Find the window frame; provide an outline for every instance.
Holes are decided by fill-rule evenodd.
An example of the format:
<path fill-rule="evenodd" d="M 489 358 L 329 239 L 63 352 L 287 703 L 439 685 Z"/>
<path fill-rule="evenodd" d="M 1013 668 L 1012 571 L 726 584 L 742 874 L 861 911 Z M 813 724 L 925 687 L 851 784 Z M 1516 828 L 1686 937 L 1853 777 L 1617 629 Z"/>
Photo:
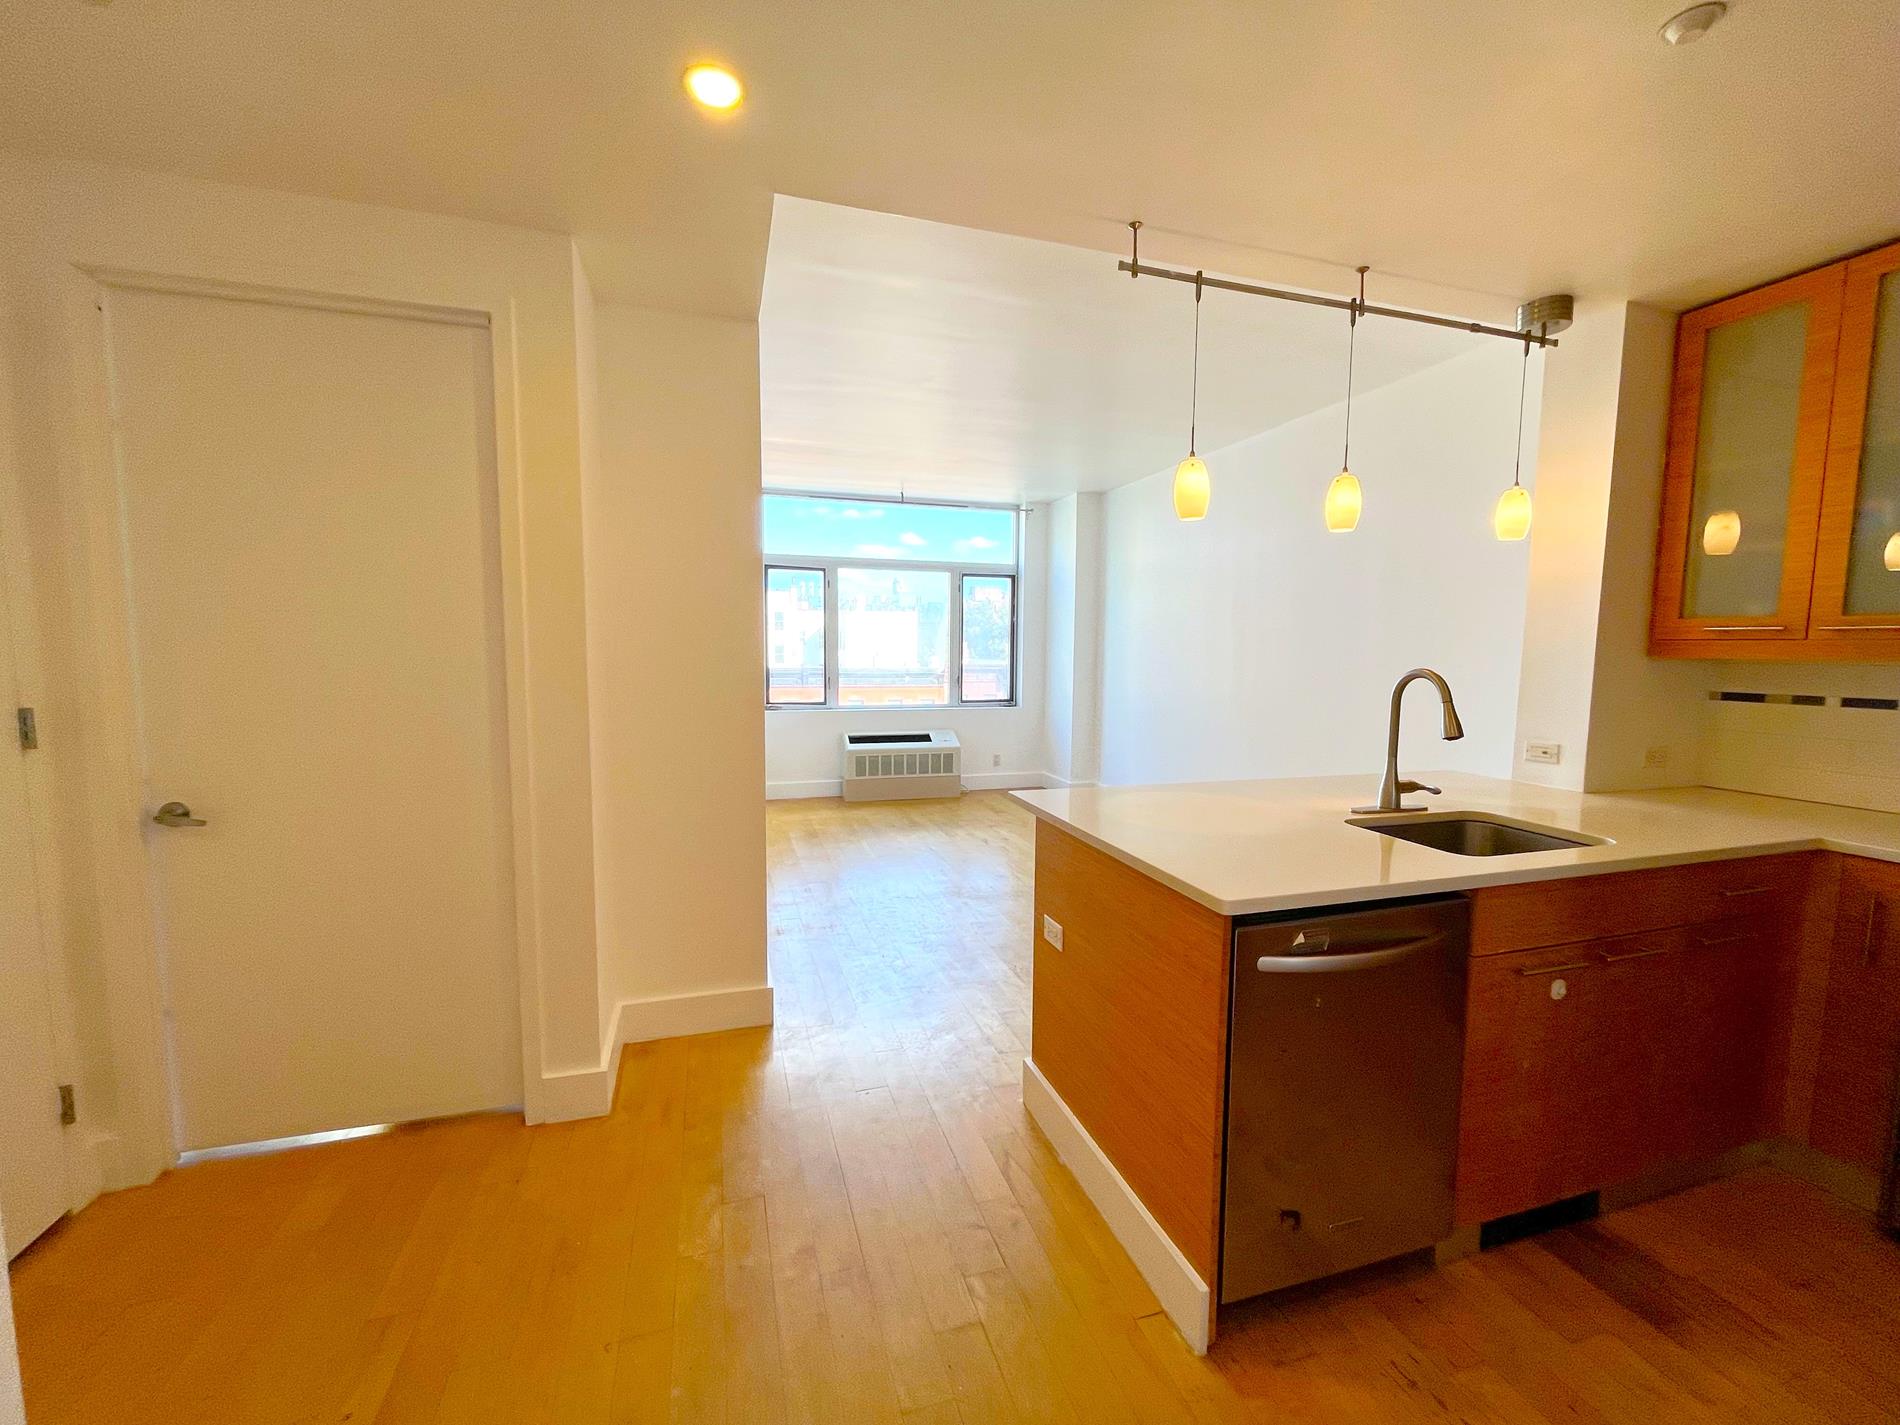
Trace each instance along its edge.
<path fill-rule="evenodd" d="M 763 693 L 767 709 L 826 707 L 830 705 L 835 632 L 833 621 L 834 594 L 832 572 L 813 560 L 800 563 L 774 563 L 768 559 L 762 567 L 762 603 L 770 598 L 772 574 L 776 572 L 820 574 L 823 584 L 821 604 L 824 617 L 820 702 L 774 702 L 771 695 L 773 670 L 770 660 L 770 631 L 761 620 L 762 647 Z"/>
<path fill-rule="evenodd" d="M 956 607 L 953 620 L 955 641 L 953 647 L 955 693 L 958 707 L 1012 707 L 1018 705 L 1020 673 L 1019 640 L 1021 581 L 1017 573 L 999 574 L 966 568 L 953 575 L 953 597 Z M 966 578 L 1001 580 L 1009 585 L 1010 627 L 1009 631 L 1008 690 L 1005 698 L 967 699 L 963 696 L 965 649 L 963 638 L 963 615 L 968 600 L 963 587 Z M 1019 520 L 1018 539 L 1021 534 Z"/>
<path fill-rule="evenodd" d="M 1005 509 L 1014 515 L 1016 558 L 1006 562 L 938 561 L 763 553 L 761 589 L 768 588 L 773 570 L 822 573 L 824 625 L 824 702 L 773 702 L 769 646 L 761 620 L 764 705 L 767 711 L 842 711 L 868 713 L 1020 707 L 1021 696 L 1023 560 L 1026 534 L 1024 512 L 1015 506 L 939 505 L 939 507 Z M 841 569 L 948 574 L 950 583 L 947 622 L 949 701 L 941 703 L 915 704 L 902 707 L 848 706 L 840 703 L 838 574 Z M 963 581 L 966 576 L 1008 579 L 1011 587 L 1009 698 L 1005 701 L 986 699 L 966 702 L 963 697 Z M 765 493 L 809 498 L 865 500 L 866 496 L 807 495 L 803 492 L 769 490 Z M 939 502 L 907 501 L 914 506 Z"/>

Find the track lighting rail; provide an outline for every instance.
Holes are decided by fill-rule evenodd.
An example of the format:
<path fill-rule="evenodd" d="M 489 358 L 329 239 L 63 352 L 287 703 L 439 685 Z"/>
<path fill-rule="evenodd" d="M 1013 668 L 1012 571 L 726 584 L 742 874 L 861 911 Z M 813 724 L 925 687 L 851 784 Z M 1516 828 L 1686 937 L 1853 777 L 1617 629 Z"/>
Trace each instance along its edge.
<path fill-rule="evenodd" d="M 1359 315 L 1380 316 L 1495 337 L 1545 348 L 1557 348 L 1559 340 L 1535 330 L 1523 331 L 1393 307 L 1366 304 L 1362 299 L 1342 299 L 1208 276 L 1202 273 L 1140 263 L 1137 247 L 1130 260 L 1118 261 L 1117 268 L 1134 278 L 1153 277 L 1192 285 L 1347 311 Z M 1138 243 L 1139 224 L 1130 224 Z"/>

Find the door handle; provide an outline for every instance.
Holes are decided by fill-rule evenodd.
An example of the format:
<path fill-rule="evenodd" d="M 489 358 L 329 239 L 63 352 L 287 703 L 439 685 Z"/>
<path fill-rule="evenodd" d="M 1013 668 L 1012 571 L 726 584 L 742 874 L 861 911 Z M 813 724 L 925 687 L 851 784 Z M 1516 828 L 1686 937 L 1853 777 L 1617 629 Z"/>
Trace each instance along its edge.
<path fill-rule="evenodd" d="M 1620 953 L 1600 952 L 1603 964 L 1613 964 L 1671 953 L 1677 947 L 1669 946 L 1661 946 Z"/>
<path fill-rule="evenodd" d="M 167 801 L 150 817 L 153 823 L 168 827 L 201 827 L 207 824 L 206 820 L 193 815 L 188 805 L 179 801 Z"/>
<path fill-rule="evenodd" d="M 1422 949 L 1440 944 L 1443 935 L 1431 934 L 1395 945 L 1375 949 L 1328 954 L 1288 955 L 1268 955 L 1257 957 L 1256 970 L 1265 973 L 1319 973 L 1376 967 L 1397 962 Z"/>

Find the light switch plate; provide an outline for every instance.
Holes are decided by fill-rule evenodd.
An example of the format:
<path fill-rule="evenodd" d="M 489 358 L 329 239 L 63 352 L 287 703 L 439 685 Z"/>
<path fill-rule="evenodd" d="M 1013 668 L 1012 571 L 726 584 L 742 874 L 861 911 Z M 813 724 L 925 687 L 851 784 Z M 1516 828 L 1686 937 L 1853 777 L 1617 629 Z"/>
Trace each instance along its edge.
<path fill-rule="evenodd" d="M 1050 916 L 1045 914 L 1042 918 L 1042 937 L 1058 951 L 1063 950 L 1063 927 Z"/>
<path fill-rule="evenodd" d="M 1555 765 L 1561 763 L 1562 748 L 1560 743 L 1546 742 L 1525 742 L 1523 760 L 1527 763 Z"/>

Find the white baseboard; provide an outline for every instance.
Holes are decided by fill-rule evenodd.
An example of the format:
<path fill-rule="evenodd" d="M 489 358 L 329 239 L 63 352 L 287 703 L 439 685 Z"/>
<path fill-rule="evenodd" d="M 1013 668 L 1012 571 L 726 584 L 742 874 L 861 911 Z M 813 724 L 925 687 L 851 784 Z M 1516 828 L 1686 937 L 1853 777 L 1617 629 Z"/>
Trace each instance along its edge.
<path fill-rule="evenodd" d="M 1095 787 L 1099 784 L 1094 780 L 1069 780 L 1046 772 L 1041 774 L 1040 786 L 1045 789 L 1065 789 Z"/>
<path fill-rule="evenodd" d="M 771 1025 L 774 1013 L 774 993 L 770 984 L 751 987 L 683 995 L 621 1001 L 616 1010 L 616 1042 L 622 1044 Z"/>
<path fill-rule="evenodd" d="M 965 773 L 962 779 L 965 791 L 991 790 L 1040 789 L 1046 785 L 1047 780 L 1044 774 L 1037 772 L 1021 772 L 994 771 L 975 773 Z"/>
<path fill-rule="evenodd" d="M 816 780 L 768 782 L 765 787 L 767 800 L 814 798 L 819 797 L 838 797 L 842 795 L 842 778 Z"/>
<path fill-rule="evenodd" d="M 994 790 L 1037 789 L 1054 786 L 1082 785 L 1062 782 L 1042 772 L 991 771 L 964 774 L 961 780 L 965 791 Z M 842 796 L 842 780 L 838 778 L 812 780 L 767 782 L 764 792 L 767 800 L 801 799 Z"/>
<path fill-rule="evenodd" d="M 527 1124 L 551 1123 L 603 1116 L 611 1110 L 619 1060 L 619 1043 L 609 1042 L 599 1067 L 543 1074 L 534 1090 L 524 1096 L 524 1117 Z"/>
<path fill-rule="evenodd" d="M 524 1112 L 528 1123 L 559 1122 L 605 1115 L 611 1110 L 622 1048 L 625 1044 L 768 1025 L 774 1021 L 773 987 L 762 986 L 620 1001 L 615 1008 L 600 1066 L 543 1075 Z"/>
<path fill-rule="evenodd" d="M 1211 1291 L 1033 1062 L 1025 1058 L 1023 1070 L 1023 1095 L 1025 1107 L 1122 1245 L 1191 1349 L 1198 1355 L 1206 1355 L 1209 1343 Z"/>

